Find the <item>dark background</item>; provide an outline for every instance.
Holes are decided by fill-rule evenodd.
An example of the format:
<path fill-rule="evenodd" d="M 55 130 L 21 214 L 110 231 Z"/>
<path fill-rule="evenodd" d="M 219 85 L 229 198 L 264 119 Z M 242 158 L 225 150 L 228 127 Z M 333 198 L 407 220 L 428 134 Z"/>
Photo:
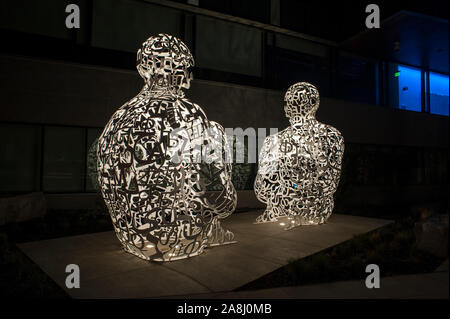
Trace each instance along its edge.
<path fill-rule="evenodd" d="M 2 39 L 0 55 L 0 75 L 1 95 L 0 132 L 3 137 L 0 152 L 0 192 L 3 197 L 43 191 L 49 209 L 74 209 L 90 207 L 99 198 L 89 174 L 89 150 L 113 112 L 138 92 L 143 84 L 135 69 L 135 52 L 148 36 L 164 32 L 180 37 L 188 44 L 196 61 L 193 85 L 186 95 L 203 107 L 209 118 L 227 127 L 285 128 L 288 124 L 283 111 L 283 93 L 290 85 L 299 81 L 309 81 L 319 88 L 322 97 L 318 119 L 337 128 L 344 134 L 346 148 L 342 180 L 337 196 L 337 210 L 346 211 L 370 207 L 394 207 L 433 203 L 448 205 L 448 95 L 447 115 L 433 114 L 430 102 L 433 98 L 425 81 L 430 72 L 448 76 L 448 1 L 377 1 L 381 14 L 381 30 L 366 30 L 365 22 L 367 1 L 249 1 L 200 0 L 196 6 L 185 1 L 101 0 L 65 1 L 61 0 L 20 2 L 0 0 L 0 32 Z M 416 68 L 422 75 L 420 113 L 398 105 L 399 86 L 392 78 L 398 65 Z M 259 207 L 251 189 L 256 167 L 249 164 L 242 172 L 238 187 L 240 207 Z M 78 3 L 81 13 L 81 29 L 65 28 L 65 6 L 70 3 Z"/>

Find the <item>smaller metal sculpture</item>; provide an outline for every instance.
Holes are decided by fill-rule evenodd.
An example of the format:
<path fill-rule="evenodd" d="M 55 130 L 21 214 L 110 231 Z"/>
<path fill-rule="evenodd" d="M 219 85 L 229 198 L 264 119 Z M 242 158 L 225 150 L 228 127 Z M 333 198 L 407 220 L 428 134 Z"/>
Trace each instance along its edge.
<path fill-rule="evenodd" d="M 272 222 L 287 219 L 279 224 L 290 228 L 301 225 L 322 224 L 330 217 L 334 206 L 333 195 L 338 186 L 344 150 L 344 140 L 339 131 L 333 127 L 323 124 L 316 120 L 315 115 L 320 103 L 319 92 L 313 85 L 305 82 L 293 84 L 285 93 L 285 112 L 291 124 L 288 128 L 274 135 L 268 136 L 265 140 L 260 154 L 258 171 L 254 186 L 256 195 L 259 200 L 268 206 L 262 215 L 258 216 L 256 223 Z"/>

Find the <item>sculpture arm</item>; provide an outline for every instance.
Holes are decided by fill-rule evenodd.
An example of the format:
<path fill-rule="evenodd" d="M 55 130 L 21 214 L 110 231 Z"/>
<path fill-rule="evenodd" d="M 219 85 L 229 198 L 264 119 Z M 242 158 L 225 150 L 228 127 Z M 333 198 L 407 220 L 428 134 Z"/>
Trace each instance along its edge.
<path fill-rule="evenodd" d="M 336 129 L 332 127 L 328 127 L 327 132 L 327 136 L 326 141 L 327 143 L 325 155 L 326 165 L 319 176 L 319 178 L 327 180 L 326 187 L 324 190 L 324 195 L 332 195 L 337 189 L 339 183 L 342 165 L 343 156 L 345 147 L 343 138 L 340 132 Z"/>
<path fill-rule="evenodd" d="M 257 175 L 255 179 L 254 186 L 255 193 L 258 199 L 262 202 L 267 204 L 270 195 L 274 193 L 278 190 L 279 186 L 278 157 L 278 153 L 277 136 L 267 136 L 262 147 L 259 158 L 258 170 Z"/>
<path fill-rule="evenodd" d="M 204 156 L 204 160 L 202 164 L 203 169 L 212 173 L 208 178 L 211 185 L 220 185 L 220 189 L 217 195 L 213 201 L 216 203 L 214 210 L 219 218 L 224 218 L 231 214 L 235 210 L 237 202 L 237 194 L 232 182 L 232 169 L 231 156 L 229 146 L 225 132 L 222 126 L 216 122 L 210 121 L 210 127 L 207 133 L 207 143 L 206 148 L 202 151 Z"/>

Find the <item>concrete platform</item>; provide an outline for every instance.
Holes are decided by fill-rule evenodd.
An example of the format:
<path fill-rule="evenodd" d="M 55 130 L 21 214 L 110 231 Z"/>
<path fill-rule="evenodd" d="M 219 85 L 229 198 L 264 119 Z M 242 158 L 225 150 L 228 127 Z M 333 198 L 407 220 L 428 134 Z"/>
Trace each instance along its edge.
<path fill-rule="evenodd" d="M 252 224 L 256 217 L 261 211 L 235 214 L 222 223 L 235 233 L 236 244 L 221 246 L 207 249 L 202 255 L 188 259 L 164 263 L 149 263 L 123 251 L 119 242 L 113 232 L 106 232 L 19 244 L 20 249 L 45 271 L 53 280 L 75 298 L 140 298 L 163 297 L 206 294 L 231 291 L 287 264 L 289 261 L 307 256 L 350 239 L 355 235 L 365 233 L 390 223 L 390 221 L 377 219 L 334 214 L 326 224 L 318 226 L 305 226 L 286 231 L 277 223 Z M 67 264 L 77 264 L 80 268 L 81 287 L 77 289 L 67 289 L 65 285 L 66 274 L 65 269 Z"/>

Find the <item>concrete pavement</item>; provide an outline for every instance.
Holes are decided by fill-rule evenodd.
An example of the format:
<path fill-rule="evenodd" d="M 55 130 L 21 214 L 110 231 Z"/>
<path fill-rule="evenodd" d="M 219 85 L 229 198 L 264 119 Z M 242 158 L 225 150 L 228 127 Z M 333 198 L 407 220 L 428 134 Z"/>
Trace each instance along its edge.
<path fill-rule="evenodd" d="M 123 251 L 119 242 L 112 231 L 19 244 L 20 248 L 71 296 L 75 298 L 143 298 L 194 295 L 209 295 L 235 289 L 283 266 L 293 259 L 301 258 L 338 244 L 360 234 L 365 233 L 390 223 L 386 220 L 334 214 L 326 224 L 318 226 L 305 226 L 286 231 L 278 223 L 252 224 L 256 217 L 262 211 L 234 214 L 222 223 L 235 233 L 235 238 L 239 243 L 206 249 L 202 255 L 188 259 L 163 263 L 149 263 Z M 67 289 L 65 285 L 66 274 L 65 269 L 67 264 L 76 264 L 80 266 L 81 287 L 77 289 Z"/>

